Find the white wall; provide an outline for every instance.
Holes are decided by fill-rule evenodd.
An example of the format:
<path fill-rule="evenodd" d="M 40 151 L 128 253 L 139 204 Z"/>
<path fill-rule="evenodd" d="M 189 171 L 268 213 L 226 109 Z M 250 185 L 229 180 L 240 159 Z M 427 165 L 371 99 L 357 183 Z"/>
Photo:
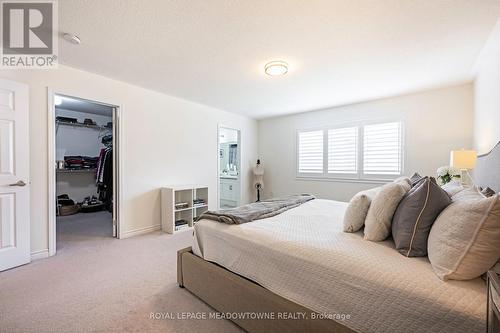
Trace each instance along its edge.
<path fill-rule="evenodd" d="M 91 128 L 79 127 L 75 127 L 60 125 L 57 130 L 56 143 L 57 149 L 61 149 L 65 152 L 59 152 L 65 155 L 73 155 L 98 156 L 100 151 L 104 146 L 101 142 L 101 136 L 112 133 L 112 129 L 101 131 Z M 64 110 L 56 109 L 56 116 L 61 116 L 75 118 L 82 124 L 85 118 L 93 119 L 98 125 L 106 125 L 107 123 L 112 121 L 112 116 L 106 116 L 68 110 Z M 62 156 L 57 155 L 56 158 L 60 158 Z"/>
<path fill-rule="evenodd" d="M 31 192 L 31 252 L 48 249 L 47 142 L 47 86 L 61 94 L 122 106 L 123 184 L 123 202 L 122 231 L 128 232 L 160 224 L 160 200 L 159 187 L 171 184 L 188 183 L 200 183 L 209 185 L 209 202 L 211 210 L 216 208 L 217 162 L 218 155 L 217 142 L 217 129 L 219 124 L 241 129 L 242 137 L 242 179 L 243 189 L 242 202 L 248 202 L 253 191 L 250 181 L 250 168 L 257 157 L 257 122 L 250 119 L 213 108 L 190 102 L 97 75 L 63 66 L 56 70 L 0 70 L 0 77 L 28 84 L 30 89 L 30 148 L 31 166 L 30 170 Z"/>
<path fill-rule="evenodd" d="M 460 148 L 470 148 L 472 144 L 473 90 L 471 83 L 447 88 L 329 109 L 263 120 L 259 121 L 259 152 L 265 171 L 264 181 L 265 185 L 264 193 L 265 197 L 294 193 L 311 193 L 323 198 L 347 201 L 358 191 L 379 185 L 367 183 L 357 183 L 345 181 L 320 181 L 296 179 L 296 130 L 326 125 L 365 120 L 403 120 L 405 128 L 405 173 L 409 175 L 416 171 L 426 175 L 435 175 L 436 169 L 440 166 L 449 164 L 449 150 Z"/>
<path fill-rule="evenodd" d="M 475 102 L 474 125 L 474 146 L 478 151 L 479 154 L 486 153 L 492 149 L 500 140 L 500 19 L 496 25 L 480 55 L 477 62 L 475 86 Z"/>

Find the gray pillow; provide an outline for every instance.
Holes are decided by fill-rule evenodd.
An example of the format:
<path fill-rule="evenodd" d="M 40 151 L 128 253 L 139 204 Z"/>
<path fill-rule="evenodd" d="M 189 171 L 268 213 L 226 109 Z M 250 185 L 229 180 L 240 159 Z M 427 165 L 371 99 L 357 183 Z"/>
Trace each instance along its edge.
<path fill-rule="evenodd" d="M 416 172 L 408 179 L 410 179 L 410 183 L 413 187 L 415 183 L 416 183 L 422 179 L 424 178 L 418 173 Z"/>
<path fill-rule="evenodd" d="M 490 269 L 495 272 L 495 273 L 500 275 L 500 260 Z"/>
<path fill-rule="evenodd" d="M 482 194 L 487 197 L 490 197 L 496 194 L 496 192 L 490 188 L 488 187 L 485 188 L 481 190 L 481 194 Z"/>
<path fill-rule="evenodd" d="M 427 256 L 427 242 L 431 227 L 438 216 L 451 202 L 449 195 L 437 184 L 434 178 L 425 177 L 421 182 L 410 190 L 400 203 L 394 215 L 392 223 L 392 233 L 396 248 L 400 253 L 408 257 Z"/>

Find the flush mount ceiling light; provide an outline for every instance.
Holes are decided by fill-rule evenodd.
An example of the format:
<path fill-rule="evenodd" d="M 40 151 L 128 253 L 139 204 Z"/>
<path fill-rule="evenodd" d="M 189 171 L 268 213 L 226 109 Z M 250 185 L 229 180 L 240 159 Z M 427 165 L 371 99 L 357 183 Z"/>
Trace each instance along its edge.
<path fill-rule="evenodd" d="M 79 37 L 73 34 L 67 33 L 66 32 L 63 36 L 64 39 L 69 42 L 73 44 L 78 45 L 82 42 L 81 41 Z"/>
<path fill-rule="evenodd" d="M 286 62 L 282 61 L 272 61 L 268 63 L 267 63 L 264 68 L 267 75 L 274 76 L 278 76 L 285 75 L 288 71 L 288 65 Z"/>

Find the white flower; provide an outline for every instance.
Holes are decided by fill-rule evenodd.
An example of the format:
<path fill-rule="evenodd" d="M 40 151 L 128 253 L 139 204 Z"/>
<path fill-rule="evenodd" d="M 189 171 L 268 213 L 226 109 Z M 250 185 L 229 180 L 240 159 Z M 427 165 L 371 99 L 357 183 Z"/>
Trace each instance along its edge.
<path fill-rule="evenodd" d="M 443 176 L 447 174 L 448 174 L 448 172 L 449 166 L 441 166 L 443 167 L 439 167 L 436 172 L 437 172 L 438 177 L 439 176 Z"/>
<path fill-rule="evenodd" d="M 457 169 L 457 168 L 449 166 L 443 166 L 437 169 L 437 175 L 442 177 L 443 176 L 449 175 L 452 176 L 459 176 L 460 174 L 460 170 Z"/>
<path fill-rule="evenodd" d="M 448 172 L 448 168 L 450 167 L 446 166 L 441 166 L 443 167 L 439 167 L 436 172 L 438 176 L 443 176 L 447 174 Z"/>

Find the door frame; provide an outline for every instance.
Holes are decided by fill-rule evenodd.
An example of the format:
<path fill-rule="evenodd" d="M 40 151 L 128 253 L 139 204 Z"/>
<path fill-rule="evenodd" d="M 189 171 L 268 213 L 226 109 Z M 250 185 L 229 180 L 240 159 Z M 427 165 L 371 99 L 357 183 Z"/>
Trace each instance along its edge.
<path fill-rule="evenodd" d="M 113 118 L 115 122 L 113 125 L 113 142 L 114 160 L 117 162 L 114 166 L 114 185 L 115 191 L 113 192 L 114 200 L 113 217 L 116 222 L 116 238 L 123 238 L 122 230 L 121 226 L 123 222 L 123 206 L 121 205 L 123 197 L 123 152 L 122 136 L 123 128 L 122 120 L 123 108 L 121 104 L 106 101 L 104 102 L 98 97 L 94 97 L 79 93 L 65 91 L 60 89 L 56 90 L 48 87 L 47 91 L 48 115 L 47 119 L 48 123 L 48 157 L 47 161 L 48 183 L 48 238 L 49 256 L 56 255 L 56 207 L 55 203 L 56 199 L 56 144 L 55 123 L 56 117 L 55 112 L 54 95 L 66 96 L 108 106 L 113 108 Z"/>
<path fill-rule="evenodd" d="M 217 209 L 220 210 L 220 158 L 219 154 L 220 150 L 220 134 L 221 128 L 238 131 L 238 142 L 237 140 L 238 148 L 238 154 L 239 168 L 240 166 L 238 179 L 239 187 L 239 206 L 242 202 L 242 195 L 243 191 L 242 184 L 242 175 L 243 177 L 242 168 L 242 147 L 241 143 L 242 139 L 242 131 L 239 127 L 231 126 L 226 125 L 219 123 L 217 129 L 217 168 L 216 173 L 217 171 L 217 182 L 216 186 L 217 192 Z"/>

